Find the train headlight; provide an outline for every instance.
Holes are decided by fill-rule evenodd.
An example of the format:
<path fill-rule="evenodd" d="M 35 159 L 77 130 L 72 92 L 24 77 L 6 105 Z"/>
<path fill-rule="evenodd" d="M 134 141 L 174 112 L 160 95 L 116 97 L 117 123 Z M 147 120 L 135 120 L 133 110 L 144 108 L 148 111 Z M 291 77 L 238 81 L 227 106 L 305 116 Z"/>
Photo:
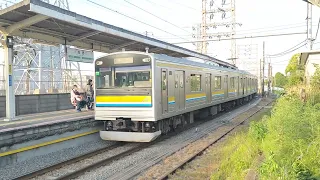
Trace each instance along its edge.
<path fill-rule="evenodd" d="M 145 58 L 141 60 L 144 62 L 150 62 L 152 60 L 149 58 Z"/>
<path fill-rule="evenodd" d="M 146 128 L 150 128 L 150 123 L 148 122 L 146 122 L 145 125 Z"/>
<path fill-rule="evenodd" d="M 96 61 L 96 65 L 102 65 L 103 63 L 103 61 Z"/>
<path fill-rule="evenodd" d="M 107 127 L 112 127 L 113 125 L 112 121 L 107 121 Z"/>

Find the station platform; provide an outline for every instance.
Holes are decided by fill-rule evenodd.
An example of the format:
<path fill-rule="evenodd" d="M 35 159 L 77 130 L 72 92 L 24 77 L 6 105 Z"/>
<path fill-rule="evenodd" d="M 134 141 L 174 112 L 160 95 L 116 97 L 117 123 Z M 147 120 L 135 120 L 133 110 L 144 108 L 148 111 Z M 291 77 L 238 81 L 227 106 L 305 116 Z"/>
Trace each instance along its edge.
<path fill-rule="evenodd" d="M 17 120 L 10 121 L 6 121 L 2 120 L 5 118 L 0 118 L 1 119 L 0 124 L 0 133 L 9 131 L 22 130 L 22 129 L 35 127 L 52 125 L 58 123 L 67 122 L 84 119 L 89 119 L 93 118 L 94 111 L 81 110 L 83 111 L 81 112 L 76 112 L 76 110 L 72 109 L 70 110 L 65 110 L 49 112 L 32 114 L 17 116 Z"/>

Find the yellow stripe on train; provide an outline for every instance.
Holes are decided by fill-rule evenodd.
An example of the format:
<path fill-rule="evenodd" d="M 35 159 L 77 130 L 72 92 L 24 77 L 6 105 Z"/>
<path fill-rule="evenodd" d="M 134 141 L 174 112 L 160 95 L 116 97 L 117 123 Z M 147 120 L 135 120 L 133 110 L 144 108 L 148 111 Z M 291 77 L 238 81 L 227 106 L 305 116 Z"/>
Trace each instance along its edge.
<path fill-rule="evenodd" d="M 175 97 L 174 96 L 170 96 L 168 99 L 168 101 L 171 101 L 169 102 L 174 101 L 175 101 Z"/>
<path fill-rule="evenodd" d="M 151 96 L 96 96 L 96 102 L 151 102 Z"/>
<path fill-rule="evenodd" d="M 194 98 L 200 98 L 206 96 L 206 94 L 204 93 L 199 93 L 197 94 L 187 94 L 186 97 L 187 99 Z"/>
<path fill-rule="evenodd" d="M 212 95 L 224 94 L 224 90 L 220 90 L 212 92 Z"/>

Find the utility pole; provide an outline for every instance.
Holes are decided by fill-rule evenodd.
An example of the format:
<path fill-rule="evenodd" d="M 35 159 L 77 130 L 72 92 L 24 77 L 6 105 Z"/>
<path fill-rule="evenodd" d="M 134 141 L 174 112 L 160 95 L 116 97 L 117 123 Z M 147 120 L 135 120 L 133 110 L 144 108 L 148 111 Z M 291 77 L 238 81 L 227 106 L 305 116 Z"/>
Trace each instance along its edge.
<path fill-rule="evenodd" d="M 235 0 L 231 0 L 231 13 L 232 21 L 231 28 L 232 26 L 231 33 L 231 39 L 232 37 L 231 44 L 231 56 L 233 64 L 236 65 L 236 39 L 235 41 L 234 37 L 236 33 L 236 22 L 235 5 Z"/>
<path fill-rule="evenodd" d="M 259 55 L 258 57 L 259 51 L 258 44 L 249 44 L 245 45 L 237 45 L 237 56 L 238 61 L 236 61 L 236 66 L 240 69 L 246 70 L 255 75 L 258 77 L 260 72 L 259 69 L 260 68 L 261 70 L 261 67 L 259 67 L 259 60 L 260 62 Z"/>
<path fill-rule="evenodd" d="M 307 3 L 307 38 L 309 45 L 310 50 L 312 50 L 313 46 L 312 30 L 312 5 L 311 3 Z"/>
<path fill-rule="evenodd" d="M 264 97 L 264 71 L 265 57 L 265 43 L 263 40 L 263 50 L 262 65 L 262 97 Z"/>
<path fill-rule="evenodd" d="M 271 63 L 268 63 L 268 97 L 270 95 L 271 87 L 271 75 L 272 77 L 271 72 Z"/>
<path fill-rule="evenodd" d="M 207 4 L 207 0 L 202 0 L 202 15 L 201 32 L 201 40 L 202 38 L 201 53 L 203 54 L 207 54 L 207 40 L 206 42 L 207 34 L 207 25 L 206 21 L 207 17 L 207 13 L 206 8 Z"/>
<path fill-rule="evenodd" d="M 235 0 L 221 0 L 221 4 L 219 5 L 217 0 L 202 0 L 202 13 L 201 34 L 201 38 L 202 42 L 201 49 L 201 53 L 206 54 L 208 53 L 208 44 L 207 39 L 217 38 L 220 39 L 224 37 L 232 37 L 230 50 L 231 52 L 231 56 L 230 58 L 235 65 L 236 55 L 236 41 L 237 40 L 233 39 L 236 33 L 236 27 L 237 25 L 241 26 L 241 24 L 236 22 L 235 4 Z M 230 29 L 231 27 L 231 32 L 230 30 L 219 32 L 212 32 L 218 28 L 222 28 L 221 29 L 225 28 Z M 226 16 L 232 16 L 230 18 Z"/>

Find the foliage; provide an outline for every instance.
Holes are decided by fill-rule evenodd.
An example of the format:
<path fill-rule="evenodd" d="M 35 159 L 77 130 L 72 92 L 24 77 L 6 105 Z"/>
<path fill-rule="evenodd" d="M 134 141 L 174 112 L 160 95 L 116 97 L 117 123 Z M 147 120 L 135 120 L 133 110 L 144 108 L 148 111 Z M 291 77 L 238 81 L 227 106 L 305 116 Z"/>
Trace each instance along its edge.
<path fill-rule="evenodd" d="M 304 79 L 304 66 L 299 64 L 298 65 L 300 56 L 301 55 L 297 54 L 293 56 L 289 62 L 289 63 L 286 68 L 285 72 L 288 77 L 288 86 L 294 86 L 302 83 Z"/>
<path fill-rule="evenodd" d="M 249 169 L 256 156 L 259 152 L 259 143 L 253 139 L 248 137 L 245 133 L 241 133 L 236 136 L 232 138 L 228 141 L 227 146 L 224 147 L 222 155 L 223 160 L 221 164 L 218 172 L 212 175 L 211 179 L 245 179 L 246 173 L 245 169 Z"/>
<path fill-rule="evenodd" d="M 285 86 L 287 83 L 287 77 L 283 74 L 279 72 L 278 71 L 275 75 L 274 80 L 274 86 L 277 87 L 281 87 L 281 88 L 285 87 Z"/>
<path fill-rule="evenodd" d="M 304 70 L 304 67 L 303 66 L 298 64 L 299 62 L 300 54 L 295 54 L 290 60 L 285 70 L 286 75 L 287 74 L 290 73 L 290 74 L 294 73 L 298 70 Z"/>
<path fill-rule="evenodd" d="M 295 95 L 289 94 L 279 98 L 273 109 L 270 117 L 264 119 L 260 122 L 251 123 L 249 132 L 234 138 L 223 150 L 225 153 L 221 166 L 218 173 L 213 175 L 211 179 L 244 179 L 248 169 L 256 169 L 260 179 L 307 179 L 312 180 L 320 179 L 320 104 L 315 104 L 308 102 L 304 103 Z M 262 154 L 264 157 L 264 161 L 254 167 L 254 160 Z"/>

